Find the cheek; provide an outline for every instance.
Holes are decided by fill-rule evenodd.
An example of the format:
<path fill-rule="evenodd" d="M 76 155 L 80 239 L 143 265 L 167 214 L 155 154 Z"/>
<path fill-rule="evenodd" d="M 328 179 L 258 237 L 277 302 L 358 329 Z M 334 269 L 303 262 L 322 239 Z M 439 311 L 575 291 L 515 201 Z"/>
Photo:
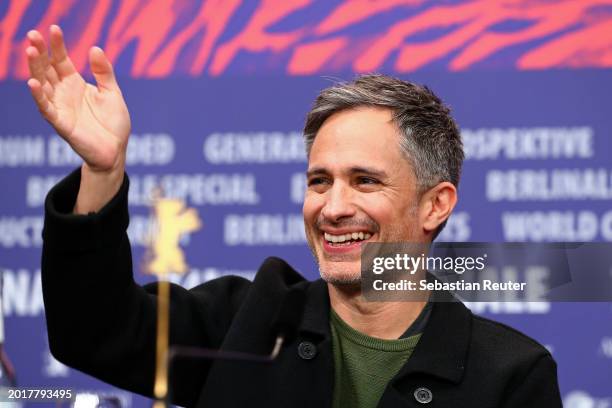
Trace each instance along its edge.
<path fill-rule="evenodd" d="M 373 220 L 378 223 L 382 228 L 385 223 L 392 221 L 397 211 L 387 197 L 377 194 L 362 194 L 357 201 L 358 206 Z"/>
<path fill-rule="evenodd" d="M 303 208 L 302 208 L 304 219 L 307 224 L 312 224 L 317 218 L 323 206 L 324 202 L 322 195 L 306 191 L 304 199 Z"/>
<path fill-rule="evenodd" d="M 412 233 L 416 220 L 413 214 L 408 211 L 408 204 L 395 199 L 390 199 L 390 196 L 373 194 L 368 197 L 362 197 L 361 207 L 366 214 L 370 218 L 377 224 L 380 229 L 380 239 L 385 240 L 395 240 L 399 241 L 411 239 Z"/>

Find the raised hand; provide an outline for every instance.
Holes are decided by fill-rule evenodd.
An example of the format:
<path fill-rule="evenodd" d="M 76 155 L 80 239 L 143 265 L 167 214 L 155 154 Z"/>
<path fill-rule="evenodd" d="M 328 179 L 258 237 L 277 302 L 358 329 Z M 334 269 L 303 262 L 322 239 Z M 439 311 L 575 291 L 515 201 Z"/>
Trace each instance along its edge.
<path fill-rule="evenodd" d="M 74 213 L 86 213 L 98 211 L 117 193 L 123 179 L 126 149 L 131 127 L 130 116 L 110 63 L 100 48 L 94 47 L 89 50 L 90 68 L 97 82 L 97 87 L 87 83 L 76 70 L 67 53 L 61 29 L 53 24 L 50 28 L 50 38 L 51 52 L 50 56 L 42 35 L 36 30 L 28 32 L 27 37 L 30 44 L 26 49 L 31 78 L 27 82 L 33 97 L 43 117 L 54 127 L 58 134 L 70 144 L 73 149 L 84 161 L 81 171 L 81 181 L 80 188 L 74 208 Z"/>
<path fill-rule="evenodd" d="M 100 48 L 92 47 L 89 53 L 90 68 L 97 82 L 97 87 L 85 82 L 83 78 L 76 70 L 67 53 L 61 29 L 57 26 L 50 26 L 50 35 L 51 55 L 49 55 L 44 39 L 38 31 L 30 31 L 27 35 L 30 45 L 26 50 L 31 77 L 28 81 L 28 85 L 42 115 L 82 158 L 93 171 L 107 171 L 123 166 L 125 151 L 130 130 L 130 117 L 111 65 Z"/>

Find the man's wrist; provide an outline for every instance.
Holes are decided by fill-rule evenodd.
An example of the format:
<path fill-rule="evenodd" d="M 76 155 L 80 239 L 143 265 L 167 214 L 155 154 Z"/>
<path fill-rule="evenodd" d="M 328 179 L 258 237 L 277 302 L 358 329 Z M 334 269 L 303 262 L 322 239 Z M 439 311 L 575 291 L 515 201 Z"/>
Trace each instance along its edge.
<path fill-rule="evenodd" d="M 81 168 L 81 178 L 79 190 L 73 211 L 74 214 L 88 214 L 92 212 L 97 212 L 105 206 L 118 192 L 122 184 L 124 176 L 125 168 L 122 163 L 107 171 L 98 171 L 92 170 L 85 162 Z"/>

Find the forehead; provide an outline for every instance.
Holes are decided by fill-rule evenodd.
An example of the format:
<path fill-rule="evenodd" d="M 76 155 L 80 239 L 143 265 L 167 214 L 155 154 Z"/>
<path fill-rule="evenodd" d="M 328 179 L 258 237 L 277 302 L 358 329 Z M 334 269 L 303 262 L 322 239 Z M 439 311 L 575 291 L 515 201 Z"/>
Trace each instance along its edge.
<path fill-rule="evenodd" d="M 388 109 L 369 107 L 359 107 L 338 112 L 330 116 L 323 124 L 317 133 L 310 152 L 309 161 L 309 166 L 327 166 L 331 164 L 350 164 L 387 166 L 391 167 L 403 158 L 399 144 L 399 132 L 393 120 L 392 112 Z"/>

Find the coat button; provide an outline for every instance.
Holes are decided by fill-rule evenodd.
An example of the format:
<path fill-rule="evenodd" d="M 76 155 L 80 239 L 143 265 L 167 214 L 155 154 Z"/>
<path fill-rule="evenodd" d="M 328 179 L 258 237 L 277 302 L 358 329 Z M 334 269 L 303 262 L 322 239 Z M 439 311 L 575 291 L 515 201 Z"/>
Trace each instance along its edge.
<path fill-rule="evenodd" d="M 298 354 L 302 359 L 306 360 L 310 360 L 314 358 L 316 356 L 317 352 L 316 346 L 311 342 L 307 341 L 304 341 L 298 344 Z"/>
<path fill-rule="evenodd" d="M 431 402 L 433 398 L 433 394 L 432 393 L 429 389 L 424 387 L 419 387 L 421 388 L 417 388 L 414 392 L 414 396 L 417 402 L 424 404 Z"/>

